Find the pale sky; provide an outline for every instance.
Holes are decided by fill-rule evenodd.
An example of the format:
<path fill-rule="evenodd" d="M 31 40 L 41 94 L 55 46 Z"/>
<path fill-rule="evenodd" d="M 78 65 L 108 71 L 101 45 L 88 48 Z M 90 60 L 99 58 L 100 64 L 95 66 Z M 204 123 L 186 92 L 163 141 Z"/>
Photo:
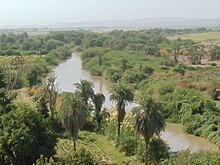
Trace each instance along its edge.
<path fill-rule="evenodd" d="M 220 18 L 220 0 L 0 0 L 0 26 L 9 25 L 39 25 L 55 23 L 68 23 L 88 21 L 107 20 L 136 19 L 140 19 L 152 17 L 175 17 L 198 18 Z"/>

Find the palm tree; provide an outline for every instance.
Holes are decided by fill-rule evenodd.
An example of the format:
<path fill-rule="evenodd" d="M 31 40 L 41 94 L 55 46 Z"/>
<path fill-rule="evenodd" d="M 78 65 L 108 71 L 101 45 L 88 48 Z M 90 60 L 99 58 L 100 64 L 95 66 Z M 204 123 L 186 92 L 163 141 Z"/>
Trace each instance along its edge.
<path fill-rule="evenodd" d="M 153 96 L 147 93 L 142 93 L 139 98 L 139 103 L 141 107 L 141 111 L 140 109 L 134 116 L 134 121 L 135 119 L 134 126 L 137 132 L 143 136 L 145 141 L 146 146 L 145 157 L 145 165 L 148 165 L 148 149 L 149 143 L 154 134 L 159 135 L 162 130 L 164 130 L 165 126 L 165 121 L 161 113 L 160 112 L 162 109 L 162 104 L 154 98 L 153 97 Z"/>
<path fill-rule="evenodd" d="M 58 87 L 55 82 L 56 81 L 56 77 L 53 75 L 48 78 L 47 84 L 44 90 L 45 94 L 42 94 L 46 96 L 44 96 L 46 100 L 45 100 L 48 104 L 48 106 L 50 113 L 52 121 L 53 123 L 55 119 L 56 109 L 56 104 L 58 93 Z"/>
<path fill-rule="evenodd" d="M 74 84 L 74 85 L 76 88 L 76 92 L 80 94 L 87 106 L 88 103 L 88 100 L 93 98 L 94 96 L 93 83 L 87 80 L 79 80 L 81 81 Z"/>
<path fill-rule="evenodd" d="M 132 102 L 134 98 L 134 95 L 132 91 L 129 87 L 124 84 L 118 83 L 113 85 L 111 90 L 110 93 L 110 100 L 116 103 L 117 116 L 118 128 L 118 133 L 117 142 L 119 145 L 120 141 L 120 129 L 121 125 L 123 122 L 125 115 L 125 107 L 127 104 Z"/>
<path fill-rule="evenodd" d="M 86 117 L 86 109 L 87 107 L 81 97 L 75 93 L 64 93 L 64 96 L 61 107 L 61 116 L 64 127 L 69 133 L 71 135 L 74 145 L 74 151 L 76 151 L 76 142 L 78 134 L 78 133 L 84 122 Z"/>
<path fill-rule="evenodd" d="M 104 94 L 100 93 L 96 93 L 93 98 L 93 102 L 95 107 L 95 112 L 96 120 L 98 127 L 99 130 L 101 126 L 101 124 L 102 117 L 101 112 L 102 106 L 105 101 L 105 97 Z"/>

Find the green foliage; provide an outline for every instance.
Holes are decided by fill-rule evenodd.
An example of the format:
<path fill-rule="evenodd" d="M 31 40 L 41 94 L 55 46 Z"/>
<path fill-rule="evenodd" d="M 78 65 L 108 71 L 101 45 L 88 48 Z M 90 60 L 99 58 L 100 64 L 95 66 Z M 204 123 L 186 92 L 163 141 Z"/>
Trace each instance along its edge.
<path fill-rule="evenodd" d="M 188 52 L 190 56 L 189 57 L 190 60 L 193 65 L 200 64 L 201 64 L 201 61 L 204 54 L 204 50 L 202 45 L 198 45 L 192 44 L 194 45 L 190 45 L 188 49 Z"/>
<path fill-rule="evenodd" d="M 145 144 L 142 139 L 131 126 L 132 119 L 130 115 L 128 118 L 126 118 L 125 124 L 122 125 L 121 132 L 119 148 L 121 152 L 122 150 L 126 155 L 133 156 L 137 157 L 138 160 L 144 161 L 145 148 Z M 169 156 L 169 148 L 165 142 L 159 138 L 153 137 L 149 144 L 148 153 L 149 151 L 149 158 L 150 160 L 155 162 L 159 162 L 168 158 Z M 110 139 L 116 141 L 117 139 L 117 130 L 116 132 L 117 127 L 116 120 L 112 119 L 108 121 L 107 126 L 105 129 L 105 133 L 108 137 Z"/>
<path fill-rule="evenodd" d="M 138 133 L 144 137 L 145 145 L 146 148 L 145 153 L 145 164 L 147 165 L 148 163 L 149 153 L 148 155 L 149 143 L 151 139 L 152 139 L 153 135 L 159 135 L 161 131 L 163 131 L 165 127 L 165 120 L 161 113 L 161 112 L 163 109 L 163 107 L 161 103 L 155 98 L 154 97 L 150 91 L 142 91 L 139 96 L 138 100 L 141 107 L 141 109 L 136 112 L 134 116 L 134 125 L 135 129 L 137 132 Z"/>
<path fill-rule="evenodd" d="M 63 124 L 66 130 L 68 131 L 72 138 L 74 142 L 74 150 L 76 150 L 76 147 L 75 142 L 77 139 L 78 133 L 80 129 L 83 125 L 84 122 L 85 124 L 86 115 L 87 117 L 87 111 L 86 113 L 87 108 L 85 103 L 81 97 L 75 93 L 76 94 L 70 93 L 64 93 L 64 98 L 61 107 L 61 118 L 63 122 Z"/>
<path fill-rule="evenodd" d="M 0 68 L 0 116 L 5 113 L 9 112 L 11 109 L 13 105 L 12 104 L 14 100 L 16 97 L 16 93 L 12 95 L 8 95 L 10 94 L 8 93 L 6 88 L 7 86 L 5 82 L 5 78 L 3 73 Z M 1 125 L 2 125 L 1 121 L 0 124 Z"/>
<path fill-rule="evenodd" d="M 151 160 L 155 162 L 162 162 L 160 161 L 168 159 L 170 155 L 169 152 L 169 148 L 168 146 L 162 139 L 154 137 L 149 143 L 149 151 Z"/>
<path fill-rule="evenodd" d="M 42 155 L 41 155 L 39 159 L 36 161 L 35 165 L 55 165 L 58 163 L 54 163 L 56 162 L 51 158 L 50 157 L 48 161 L 48 158 L 47 158 Z"/>
<path fill-rule="evenodd" d="M 96 127 L 97 132 L 102 133 L 104 128 L 103 127 L 105 124 L 105 119 L 109 116 L 108 112 L 104 109 L 102 109 L 102 107 L 105 101 L 105 96 L 101 93 L 96 93 L 93 98 L 93 100 L 95 111 L 95 117 L 97 125 L 97 129 Z"/>
<path fill-rule="evenodd" d="M 134 155 L 137 149 L 138 142 L 138 138 L 137 137 L 133 135 L 128 135 L 130 134 L 126 133 L 127 136 L 124 136 L 121 138 L 120 147 L 122 151 L 125 151 L 125 153 L 127 156 L 131 156 Z"/>
<path fill-rule="evenodd" d="M 95 165 L 98 163 L 95 160 L 94 156 L 87 150 L 84 148 L 81 149 L 77 151 L 78 152 L 73 151 L 70 153 L 69 154 L 67 157 L 65 163 L 66 161 L 66 165 Z"/>
<path fill-rule="evenodd" d="M 97 66 L 93 67 L 92 66 L 90 74 L 94 76 L 102 76 L 102 69 L 99 67 L 95 67 Z"/>
<path fill-rule="evenodd" d="M 178 64 L 173 70 L 173 71 L 182 75 L 184 75 L 186 71 L 186 69 L 187 67 L 182 64 Z"/>
<path fill-rule="evenodd" d="M 125 82 L 129 83 L 133 83 L 140 82 L 143 80 L 144 80 L 148 77 L 146 75 L 142 73 L 139 73 L 131 71 L 130 72 L 126 72 L 126 74 L 123 78 Z"/>
<path fill-rule="evenodd" d="M 152 55 L 157 57 L 160 56 L 160 52 L 159 51 L 160 49 L 156 46 L 147 46 L 145 49 L 145 54 L 148 55 Z"/>
<path fill-rule="evenodd" d="M 220 58 L 220 47 L 218 46 L 213 46 L 210 51 L 211 56 L 211 60 L 219 60 Z"/>
<path fill-rule="evenodd" d="M 107 68 L 106 70 L 106 74 L 109 79 L 114 83 L 116 83 L 120 80 L 122 76 L 121 71 L 115 68 Z"/>
<path fill-rule="evenodd" d="M 107 136 L 109 140 L 115 140 L 117 136 L 117 130 L 116 132 L 117 128 L 117 120 L 113 120 L 109 121 L 109 119 L 105 128 L 105 133 Z"/>
<path fill-rule="evenodd" d="M 42 79 L 42 76 L 43 78 L 45 74 L 49 72 L 49 70 L 47 64 L 48 63 L 44 63 L 46 62 L 41 60 L 43 59 L 37 59 L 34 63 L 32 67 L 31 66 L 31 70 L 30 72 L 27 76 L 27 77 L 29 84 L 31 87 L 37 85 L 41 83 Z"/>
<path fill-rule="evenodd" d="M 84 101 L 87 106 L 88 104 L 89 99 L 93 99 L 94 95 L 94 91 L 93 88 L 94 84 L 91 82 L 87 80 L 79 80 L 81 81 L 74 84 L 74 85 L 76 89 L 76 93 L 77 93 L 83 98 L 83 102 Z"/>
<path fill-rule="evenodd" d="M 169 81 L 166 81 L 162 82 L 158 88 L 158 91 L 160 95 L 166 95 L 166 94 L 174 92 L 175 88 L 175 84 L 173 82 Z"/>
<path fill-rule="evenodd" d="M 171 158 L 160 163 L 163 165 L 177 165 L 175 164 L 182 165 L 215 165 L 220 164 L 220 157 L 219 152 L 213 152 L 209 151 L 209 152 L 200 151 L 195 153 L 192 153 L 189 150 L 183 151 L 178 154 L 176 154 L 170 157 Z"/>
<path fill-rule="evenodd" d="M 212 62 L 212 63 L 209 64 L 213 67 L 217 66 L 217 64 Z"/>
<path fill-rule="evenodd" d="M 87 59 L 94 58 L 92 57 L 97 57 L 101 54 L 106 53 L 111 50 L 108 49 L 98 48 L 90 48 L 86 49 L 86 50 L 82 52 L 81 56 L 82 60 Z"/>
<path fill-rule="evenodd" d="M 50 117 L 52 121 L 53 125 L 55 121 L 56 111 L 56 104 L 58 93 L 58 87 L 56 83 L 55 84 L 56 77 L 53 76 L 55 75 L 53 75 L 48 78 L 46 86 L 43 90 L 45 91 L 43 93 L 44 97 L 43 95 L 44 102 L 47 102 L 49 111 L 50 113 Z"/>
<path fill-rule="evenodd" d="M 133 101 L 134 97 L 134 95 L 131 89 L 125 84 L 119 83 L 111 85 L 113 86 L 110 92 L 110 100 L 116 103 L 117 118 L 118 128 L 118 143 L 120 143 L 120 128 L 122 123 L 123 123 L 125 116 L 126 111 L 125 110 L 125 106 Z"/>
<path fill-rule="evenodd" d="M 202 93 L 192 89 L 177 89 L 170 95 L 166 95 L 162 97 L 164 102 L 165 102 L 165 108 L 164 115 L 167 119 L 172 121 L 175 122 L 183 124 L 185 131 L 188 133 L 194 134 L 198 136 L 202 136 L 207 138 L 212 142 L 219 144 L 219 128 L 217 124 L 220 120 L 219 114 L 220 112 L 217 107 L 215 103 L 211 100 L 206 98 L 202 95 Z M 212 125 L 212 128 L 210 128 L 210 125 Z"/>
<path fill-rule="evenodd" d="M 53 153 L 53 149 L 55 142 L 55 137 L 53 132 L 50 127 L 48 120 L 44 119 L 42 115 L 35 109 L 27 105 L 20 104 L 16 106 L 13 110 L 1 116 L 1 119 L 3 124 L 0 130 L 0 156 L 1 154 L 0 160 L 7 164 L 31 164 L 42 154 L 49 156 Z"/>
<path fill-rule="evenodd" d="M 207 93 L 217 100 L 219 96 L 218 88 L 210 85 L 213 81 L 219 81 L 219 69 L 218 65 L 211 64 L 212 67 L 197 68 L 187 67 L 178 62 L 178 56 L 188 54 L 192 64 L 200 64 L 204 54 L 211 54 L 211 60 L 219 60 L 219 46 L 204 47 L 190 40 L 179 39 L 173 40 L 168 40 L 165 35 L 171 35 L 179 33 L 205 32 L 209 30 L 202 28 L 197 29 L 158 29 L 131 31 L 121 31 L 117 30 L 107 33 L 98 33 L 83 31 L 50 32 L 49 34 L 41 36 L 30 36 L 26 33 L 18 34 L 9 33 L 0 35 L 0 56 L 17 56 L 9 68 L 2 71 L 12 70 L 10 74 L 0 75 L 0 113 L 1 117 L 0 122 L 0 164 L 3 162 L 19 164 L 33 162 L 42 153 L 49 157 L 53 149 L 50 145 L 46 153 L 46 148 L 48 140 L 45 136 L 53 138 L 48 132 L 51 131 L 47 118 L 49 114 L 47 111 L 53 109 L 50 114 L 54 117 L 56 97 L 53 93 L 51 96 L 52 106 L 48 105 L 47 95 L 40 97 L 37 104 L 38 112 L 34 109 L 30 110 L 31 115 L 25 111 L 31 109 L 24 106 L 12 107 L 14 98 L 8 94 L 8 89 L 20 88 L 26 85 L 34 86 L 40 84 L 42 80 L 50 70 L 50 69 L 71 56 L 70 48 L 76 45 L 81 49 L 74 49 L 82 51 L 81 57 L 83 61 L 83 67 L 90 70 L 92 75 L 103 76 L 113 82 L 124 82 L 136 89 L 142 90 L 147 93 L 146 89 L 155 91 L 156 95 L 160 98 L 164 105 L 162 114 L 168 121 L 177 122 L 183 124 L 185 131 L 192 134 L 205 137 L 216 144 L 220 144 L 219 110 L 214 101 L 206 97 Z M 124 121 L 126 103 L 130 103 L 133 99 L 133 93 L 129 90 L 125 89 L 123 85 L 115 87 L 115 91 L 111 93 L 111 99 L 116 102 L 116 107 L 118 111 L 118 118 L 113 122 L 106 122 L 107 113 L 100 108 L 103 103 L 103 99 L 97 98 L 94 93 L 92 84 L 83 80 L 76 84 L 77 94 L 64 94 L 62 106 L 63 113 L 62 117 L 65 127 L 75 140 L 78 134 L 79 129 L 84 125 L 81 119 L 82 116 L 87 118 L 85 127 L 90 129 L 94 127 L 94 116 L 87 116 L 94 108 L 89 102 L 94 101 L 96 113 L 96 122 L 99 123 L 98 129 L 107 134 L 111 140 L 116 140 L 117 134 L 121 131 L 119 148 L 128 155 L 138 155 L 140 159 L 143 159 L 143 154 L 146 154 L 146 148 L 140 137 L 136 135 L 133 129 L 121 123 Z M 157 134 L 160 130 L 156 121 L 150 119 L 158 117 L 163 121 L 160 113 L 149 113 L 147 112 L 153 108 L 161 109 L 160 103 L 154 100 L 149 98 L 147 94 L 143 94 L 143 98 L 139 100 L 143 110 L 138 110 L 139 117 L 137 121 L 140 124 L 137 130 L 143 135 L 152 135 L 155 129 Z M 162 141 L 152 138 L 149 143 L 149 148 L 148 153 L 152 162 L 157 162 L 167 158 L 168 148 Z M 193 154 L 185 155 L 181 157 L 182 152 L 179 157 L 181 161 L 193 164 L 206 164 L 203 162 L 212 162 L 209 158 L 218 160 L 216 154 L 205 156 L 199 161 L 194 161 L 189 157 L 198 158 Z M 79 153 L 74 152 L 75 156 L 69 157 L 72 165 L 74 161 L 80 161 L 86 157 L 92 161 L 93 157 L 88 151 L 79 151 Z M 25 62 L 19 55 L 34 55 L 38 58 L 32 62 L 27 62 L 28 66 L 20 69 L 19 65 Z M 37 164 L 54 164 L 54 161 L 49 161 L 41 157 Z M 205 81 L 205 87 L 202 93 L 197 91 L 201 86 Z M 9 84 L 9 78 L 14 82 L 12 86 L 5 87 Z M 169 162 L 180 161 L 172 158 L 167 161 Z M 153 121 L 153 126 L 147 123 Z M 167 56 L 168 55 L 174 56 L 174 59 Z M 147 124 L 151 129 L 145 128 Z M 144 130 L 151 130 L 152 132 L 147 132 Z M 36 124 L 33 126 L 29 121 Z M 207 49 L 209 53 L 203 51 Z M 196 88 L 194 89 L 184 89 L 186 88 Z M 38 124 L 43 121 L 44 124 Z M 37 131 L 42 133 L 36 134 Z M 214 164 L 218 164 L 217 160 Z M 179 89 L 179 86 L 184 88 Z"/>
<path fill-rule="evenodd" d="M 144 73 L 148 73 L 146 74 L 151 75 L 154 71 L 156 69 L 146 66 L 143 68 Z"/>

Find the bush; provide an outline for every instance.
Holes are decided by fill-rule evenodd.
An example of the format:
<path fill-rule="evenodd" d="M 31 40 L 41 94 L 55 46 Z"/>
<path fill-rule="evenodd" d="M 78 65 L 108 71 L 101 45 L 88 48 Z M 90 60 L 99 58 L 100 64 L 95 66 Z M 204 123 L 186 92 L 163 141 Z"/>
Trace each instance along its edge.
<path fill-rule="evenodd" d="M 90 71 L 91 75 L 96 76 L 102 76 L 102 69 L 99 67 L 95 67 L 97 66 L 91 68 L 91 73 Z"/>
<path fill-rule="evenodd" d="M 147 78 L 147 76 L 142 73 L 132 72 L 127 72 L 125 76 L 123 78 L 126 82 L 131 83 L 141 82 L 143 80 Z"/>
<path fill-rule="evenodd" d="M 162 71 L 168 71 L 169 69 L 169 67 L 165 66 L 161 66 L 160 69 Z"/>
<path fill-rule="evenodd" d="M 182 75 L 184 75 L 186 71 L 187 67 L 186 66 L 182 64 L 178 64 L 173 70 L 173 71 Z"/>
<path fill-rule="evenodd" d="M 155 138 L 155 137 L 150 141 L 149 146 L 149 148 L 151 160 L 158 162 L 162 161 L 160 160 L 165 160 L 169 158 L 169 149 L 170 149 L 166 143 L 161 139 L 159 138 Z"/>
<path fill-rule="evenodd" d="M 93 48 L 89 48 L 83 51 L 81 55 L 82 60 L 84 60 L 88 58 L 89 59 L 90 59 L 97 56 L 101 53 L 105 53 L 109 51 L 109 49 L 105 49 L 97 47 Z"/>
<path fill-rule="evenodd" d="M 120 144 L 122 152 L 123 151 L 125 151 L 125 153 L 127 156 L 131 156 L 135 154 L 135 151 L 137 147 L 137 137 L 132 136 L 129 136 L 122 138 Z"/>
<path fill-rule="evenodd" d="M 188 150 L 184 151 L 183 151 L 178 154 L 176 154 L 170 157 L 171 158 L 166 160 L 162 162 L 161 161 L 161 165 L 175 165 L 173 164 L 180 165 L 215 165 L 220 164 L 220 156 L 219 152 L 214 152 L 208 151 L 210 152 L 201 151 L 194 153 L 192 153 Z"/>
<path fill-rule="evenodd" d="M 214 67 L 215 66 L 217 66 L 217 64 L 215 63 L 210 63 L 210 65 Z"/>
<path fill-rule="evenodd" d="M 81 149 L 75 152 L 73 151 L 68 155 L 65 161 L 66 163 L 66 165 L 95 165 L 98 163 L 95 160 L 94 156 L 87 150 L 84 148 Z"/>
<path fill-rule="evenodd" d="M 45 157 L 44 157 L 42 154 L 38 160 L 37 160 L 35 164 L 38 165 L 55 165 L 58 163 L 54 163 L 56 162 L 51 158 L 49 158 L 49 159 Z"/>
<path fill-rule="evenodd" d="M 166 94 L 174 92 L 175 88 L 175 85 L 171 82 L 164 82 L 166 83 L 162 83 L 159 87 L 158 92 L 159 90 L 160 95 L 166 95 Z"/>
<path fill-rule="evenodd" d="M 151 75 L 154 71 L 154 68 L 153 68 L 146 66 L 143 68 L 144 73 L 149 74 L 147 75 Z"/>
<path fill-rule="evenodd" d="M 109 79 L 113 82 L 115 83 L 119 81 L 117 80 L 120 80 L 122 76 L 121 73 L 121 71 L 117 69 L 113 68 L 107 68 L 105 72 L 105 73 L 108 78 Z"/>
<path fill-rule="evenodd" d="M 38 159 L 41 154 L 48 156 L 52 155 L 54 151 L 55 137 L 50 125 L 49 121 L 42 116 L 37 110 L 27 105 L 19 104 L 14 109 L 7 113 L 1 116 L 0 120 L 3 124 L 3 126 L 0 130 L 0 161 L 2 157 L 4 163 L 9 164 L 23 165 L 24 164 L 31 164 L 36 161 L 37 157 Z"/>

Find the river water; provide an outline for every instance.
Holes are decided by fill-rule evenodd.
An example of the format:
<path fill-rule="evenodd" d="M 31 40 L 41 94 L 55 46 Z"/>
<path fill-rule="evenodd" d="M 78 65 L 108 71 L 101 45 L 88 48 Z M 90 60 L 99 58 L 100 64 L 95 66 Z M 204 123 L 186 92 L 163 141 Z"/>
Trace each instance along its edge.
<path fill-rule="evenodd" d="M 71 58 L 54 69 L 54 73 L 57 78 L 56 81 L 58 85 L 61 92 L 66 91 L 73 92 L 75 89 L 73 85 L 75 83 L 80 81 L 80 79 L 85 79 L 90 81 L 93 82 L 95 92 L 102 92 L 106 97 L 106 103 L 105 101 L 104 107 L 110 108 L 114 108 L 114 104 L 113 103 L 109 101 L 109 93 L 111 85 L 111 82 L 102 77 L 96 76 L 91 76 L 88 71 L 83 70 L 81 67 L 81 60 L 79 54 L 74 53 L 72 57 L 73 58 Z M 191 151 L 206 150 L 218 150 L 218 147 L 207 140 L 203 138 L 184 133 L 183 130 L 182 126 L 179 124 L 175 124 L 167 123 L 167 125 L 164 132 L 161 133 L 161 137 L 165 140 L 170 147 L 171 151 L 176 152 L 174 151 L 179 151 L 187 149 L 190 149 Z M 130 109 L 139 105 L 133 103 L 126 109 Z"/>

